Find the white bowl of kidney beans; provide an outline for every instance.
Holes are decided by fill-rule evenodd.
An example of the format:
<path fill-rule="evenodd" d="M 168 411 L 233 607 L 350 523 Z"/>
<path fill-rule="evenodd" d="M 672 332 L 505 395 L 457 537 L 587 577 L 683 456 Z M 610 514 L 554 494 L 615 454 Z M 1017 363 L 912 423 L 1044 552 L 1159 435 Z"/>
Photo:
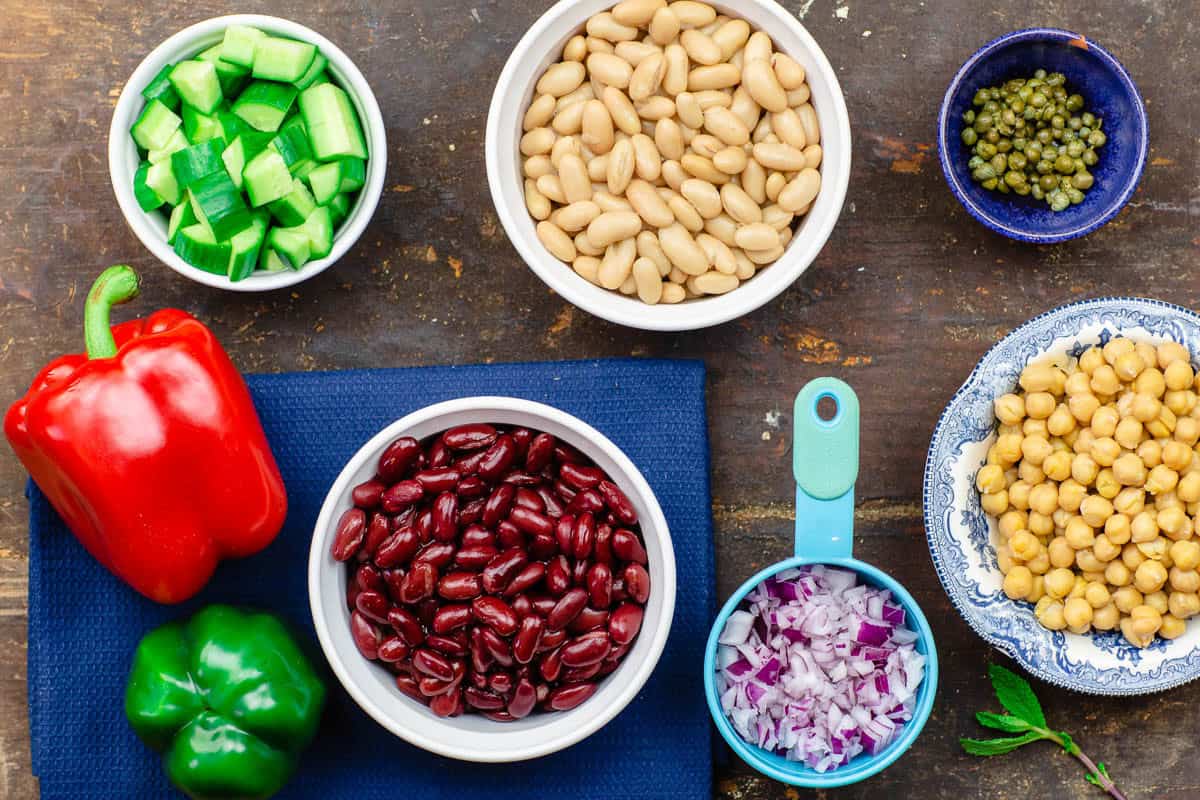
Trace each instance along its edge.
<path fill-rule="evenodd" d="M 584 739 L 617 715 L 639 692 L 658 662 L 669 632 L 675 601 L 674 554 L 665 518 L 646 480 L 624 453 L 593 427 L 553 407 L 516 398 L 476 397 L 435 404 L 394 422 L 363 446 L 342 471 L 328 494 L 316 524 L 309 562 L 310 603 L 320 643 L 337 677 L 356 702 L 381 725 L 412 744 L 444 756 L 477 762 L 511 762 L 547 755 Z"/>

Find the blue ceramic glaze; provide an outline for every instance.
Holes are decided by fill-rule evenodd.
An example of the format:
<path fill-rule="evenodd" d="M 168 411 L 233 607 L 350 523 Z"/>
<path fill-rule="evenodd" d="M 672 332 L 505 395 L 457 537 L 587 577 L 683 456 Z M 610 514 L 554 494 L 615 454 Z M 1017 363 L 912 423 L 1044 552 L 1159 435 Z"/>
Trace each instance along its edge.
<path fill-rule="evenodd" d="M 938 119 L 939 158 L 950 189 L 967 211 L 991 230 L 1017 240 L 1039 244 L 1059 242 L 1086 235 L 1106 224 L 1121 210 L 1135 192 L 1146 163 L 1149 142 L 1148 121 L 1142 97 L 1127 71 L 1108 51 L 1077 33 L 1052 28 L 1036 28 L 1012 32 L 985 45 L 958 70 L 945 95 Z M 1068 90 L 1085 97 L 1085 108 L 1103 119 L 1107 143 L 1098 150 L 1099 163 L 1091 170 L 1096 182 L 1082 203 L 1055 214 L 1044 201 L 985 190 L 972 179 L 967 165 L 971 150 L 961 143 L 962 115 L 972 107 L 972 99 L 978 89 L 999 85 L 1011 78 L 1028 77 L 1038 68 L 1066 75 Z"/>
<path fill-rule="evenodd" d="M 794 557 L 764 569 L 745 582 L 725 603 L 710 630 L 703 667 L 707 702 L 716 727 L 730 748 L 749 765 L 770 778 L 793 785 L 814 788 L 830 788 L 857 783 L 879 772 L 899 758 L 916 741 L 932 710 L 938 679 L 938 659 L 932 630 L 913 597 L 889 575 L 852 557 L 853 499 L 858 467 L 859 402 L 853 390 L 842 381 L 822 377 L 807 384 L 796 399 L 794 419 L 794 474 L 797 480 L 797 506 Z M 784 570 L 817 563 L 854 571 L 862 582 L 890 591 L 906 612 L 908 625 L 919 635 L 915 649 L 926 657 L 925 676 L 918 690 L 912 720 L 906 723 L 899 736 L 877 755 L 861 754 L 843 767 L 821 773 L 745 742 L 736 732 L 721 707 L 717 685 L 716 660 L 718 640 L 730 615 L 758 584 Z M 834 418 L 824 421 L 817 412 L 817 404 L 828 396 L 838 404 Z"/>

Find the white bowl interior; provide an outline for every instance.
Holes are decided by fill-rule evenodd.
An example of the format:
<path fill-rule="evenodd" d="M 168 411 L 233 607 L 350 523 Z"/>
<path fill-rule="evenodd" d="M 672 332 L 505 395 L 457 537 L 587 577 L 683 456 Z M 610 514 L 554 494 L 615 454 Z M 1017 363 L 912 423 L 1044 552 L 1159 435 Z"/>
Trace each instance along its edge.
<path fill-rule="evenodd" d="M 386 173 L 387 149 L 383 118 L 375 98 L 364 77 L 345 53 L 323 36 L 297 23 L 270 16 L 247 14 L 207 19 L 173 35 L 149 54 L 135 70 L 123 88 L 115 108 L 109 134 L 109 168 L 113 187 L 123 214 L 134 233 L 159 260 L 187 278 L 210 286 L 240 291 L 264 291 L 297 284 L 331 267 L 356 241 L 371 220 L 381 195 Z M 139 163 L 137 147 L 129 133 L 145 105 L 140 92 L 165 65 L 187 59 L 220 42 L 229 25 L 251 25 L 270 33 L 306 41 L 316 45 L 329 61 L 327 69 L 334 81 L 347 91 L 362 124 L 369 152 L 366 180 L 349 213 L 336 232 L 333 249 L 328 257 L 307 263 L 302 269 L 273 273 L 257 272 L 239 282 L 195 268 L 183 261 L 166 241 L 167 217 L 162 211 L 144 212 L 137 203 L 132 191 L 133 177 Z"/>
<path fill-rule="evenodd" d="M 639 691 L 652 672 L 665 645 L 673 615 L 676 586 L 674 554 L 665 518 L 645 479 L 624 454 L 602 434 L 576 418 L 545 405 L 517 399 L 484 397 L 450 401 L 429 407 L 397 421 L 373 438 L 351 459 L 330 490 L 316 524 L 309 566 L 310 603 L 320 643 L 338 679 L 361 707 L 387 729 L 415 745 L 445 756 L 471 761 L 504 762 L 521 760 L 549 754 L 584 739 L 617 715 Z M 421 440 L 452 427 L 471 422 L 520 425 L 555 435 L 593 459 L 629 497 L 637 510 L 648 555 L 652 589 L 640 635 L 621 666 L 604 680 L 593 697 L 571 711 L 532 715 L 514 723 L 498 723 L 474 714 L 448 719 L 437 718 L 427 708 L 397 691 L 391 673 L 361 657 L 351 637 L 346 603 L 347 569 L 329 554 L 337 518 L 350 507 L 350 489 L 373 476 L 379 455 L 396 438 L 406 435 Z"/>
<path fill-rule="evenodd" d="M 843 206 L 850 175 L 851 146 L 849 118 L 836 73 L 819 46 L 797 19 L 773 0 L 714 0 L 711 4 L 723 13 L 746 20 L 756 29 L 769 33 L 777 49 L 790 55 L 805 68 L 819 122 L 823 149 L 822 190 L 781 258 L 728 295 L 692 300 L 676 305 L 650 305 L 591 284 L 551 255 L 537 239 L 534 221 L 525 207 L 520 149 L 523 115 L 533 98 L 534 86 L 547 67 L 560 59 L 563 45 L 582 29 L 588 18 L 613 6 L 615 0 L 562 0 L 539 19 L 515 48 L 498 81 L 489 114 L 486 139 L 488 177 L 495 206 L 509 238 L 528 265 L 548 285 L 567 300 L 593 314 L 613 322 L 647 330 L 691 330 L 718 324 L 756 310 L 786 289 L 806 270 L 827 242 Z"/>
<path fill-rule="evenodd" d="M 1172 641 L 1160 639 L 1142 651 L 1126 642 L 1119 632 L 1081 635 L 1047 630 L 1036 621 L 1031 603 L 1010 601 L 1002 592 L 1003 576 L 996 563 L 997 524 L 982 510 L 973 480 L 996 436 L 992 402 L 995 397 L 1014 390 L 1024 365 L 1044 361 L 1064 362 L 1071 356 L 1118 333 L 1137 342 L 1179 341 L 1200 357 L 1200 318 L 1185 309 L 1149 300 L 1126 298 L 1083 302 L 1051 311 L 1019 328 L 988 353 L 946 409 L 931 444 L 925 479 L 926 528 L 936 568 L 950 597 L 969 624 L 989 642 L 1008 653 L 1031 672 L 1052 683 L 1085 692 L 1103 694 L 1138 694 L 1161 690 L 1200 676 L 1200 620 L 1189 621 L 1185 634 Z"/>

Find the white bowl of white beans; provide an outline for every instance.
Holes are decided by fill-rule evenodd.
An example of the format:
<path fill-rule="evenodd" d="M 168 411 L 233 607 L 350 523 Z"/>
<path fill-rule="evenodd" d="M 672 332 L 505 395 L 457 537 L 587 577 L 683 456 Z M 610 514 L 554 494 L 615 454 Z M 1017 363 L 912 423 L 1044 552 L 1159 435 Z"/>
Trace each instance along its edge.
<path fill-rule="evenodd" d="M 486 150 L 489 184 L 501 224 L 526 263 L 550 288 L 573 304 L 603 319 L 636 328 L 666 331 L 699 329 L 729 321 L 761 307 L 789 287 L 819 255 L 841 213 L 849 180 L 851 151 L 849 118 L 836 73 L 815 41 L 793 15 L 771 0 L 702 3 L 691 0 L 563 0 L 546 12 L 517 44 L 498 81 L 487 122 Z"/>

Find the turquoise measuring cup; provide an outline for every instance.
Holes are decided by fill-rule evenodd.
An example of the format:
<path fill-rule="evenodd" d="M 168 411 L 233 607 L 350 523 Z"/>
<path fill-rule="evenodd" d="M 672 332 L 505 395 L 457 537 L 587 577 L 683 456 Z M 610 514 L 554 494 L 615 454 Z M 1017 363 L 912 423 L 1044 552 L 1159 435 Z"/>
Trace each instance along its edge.
<path fill-rule="evenodd" d="M 938 679 L 938 659 L 932 631 L 916 600 L 894 579 L 878 569 L 852 557 L 854 501 L 854 485 L 858 474 L 859 400 L 849 385 L 834 378 L 819 378 L 808 383 L 797 396 L 794 409 L 793 472 L 797 484 L 794 557 L 768 567 L 747 580 L 724 604 L 712 627 L 707 644 L 703 668 L 707 703 L 719 733 L 739 757 L 756 770 L 783 783 L 810 788 L 829 788 L 856 783 L 878 773 L 899 758 L 916 740 L 932 711 Z M 919 635 L 915 649 L 926 657 L 925 676 L 918 690 L 912 719 L 888 746 L 875 755 L 861 754 L 844 766 L 822 773 L 746 742 L 736 733 L 721 707 L 716 668 L 718 641 L 730 615 L 739 607 L 746 595 L 762 582 L 786 569 L 818 563 L 854 571 L 862 582 L 888 590 L 907 613 L 907 625 Z M 837 409 L 831 419 L 823 419 L 817 408 L 822 400 L 832 400 Z"/>

